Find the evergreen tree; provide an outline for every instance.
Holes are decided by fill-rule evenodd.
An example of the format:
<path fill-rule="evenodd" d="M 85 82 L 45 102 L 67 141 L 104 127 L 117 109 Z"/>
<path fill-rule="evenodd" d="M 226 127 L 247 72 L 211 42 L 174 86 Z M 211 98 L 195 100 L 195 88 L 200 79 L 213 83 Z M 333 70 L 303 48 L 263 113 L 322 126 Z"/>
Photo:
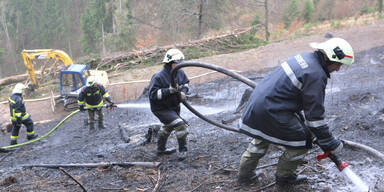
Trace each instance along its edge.
<path fill-rule="evenodd" d="M 286 29 L 287 28 L 289 27 L 293 19 L 297 16 L 298 16 L 299 12 L 298 5 L 298 0 L 291 0 L 291 1 L 289 5 L 284 11 L 284 18 L 283 18 Z"/>
<path fill-rule="evenodd" d="M 87 4 L 84 12 L 81 16 L 81 26 L 82 32 L 81 41 L 82 51 L 87 54 L 88 53 L 96 52 L 99 47 L 102 33 L 102 26 L 106 20 L 107 16 L 105 3 L 109 0 L 89 0 Z"/>
<path fill-rule="evenodd" d="M 306 0 L 304 6 L 303 12 L 302 13 L 303 17 L 306 22 L 310 22 L 312 18 L 312 16 L 314 12 L 314 6 L 312 0 Z"/>

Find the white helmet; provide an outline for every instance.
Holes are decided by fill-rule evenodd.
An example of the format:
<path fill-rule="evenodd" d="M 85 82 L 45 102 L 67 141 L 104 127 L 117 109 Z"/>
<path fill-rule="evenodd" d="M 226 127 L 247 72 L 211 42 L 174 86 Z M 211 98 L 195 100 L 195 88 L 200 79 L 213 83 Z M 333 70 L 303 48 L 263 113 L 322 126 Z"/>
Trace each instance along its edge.
<path fill-rule="evenodd" d="M 14 88 L 12 92 L 13 93 L 17 93 L 21 94 L 25 88 L 26 88 L 24 84 L 20 83 L 17 83 Z"/>
<path fill-rule="evenodd" d="M 348 66 L 352 64 L 354 61 L 354 53 L 352 48 L 350 44 L 345 40 L 341 38 L 333 38 L 322 43 L 318 43 L 314 42 L 309 45 L 313 48 L 318 49 L 327 55 L 328 59 L 331 61 L 338 62 L 344 64 Z"/>
<path fill-rule="evenodd" d="M 176 62 L 180 62 L 184 60 L 184 55 L 180 50 L 176 49 L 169 49 L 166 53 L 163 60 L 163 63 L 168 63 L 173 61 Z"/>
<path fill-rule="evenodd" d="M 89 76 L 87 79 L 86 86 L 89 87 L 93 86 L 96 82 L 96 78 L 93 76 Z"/>

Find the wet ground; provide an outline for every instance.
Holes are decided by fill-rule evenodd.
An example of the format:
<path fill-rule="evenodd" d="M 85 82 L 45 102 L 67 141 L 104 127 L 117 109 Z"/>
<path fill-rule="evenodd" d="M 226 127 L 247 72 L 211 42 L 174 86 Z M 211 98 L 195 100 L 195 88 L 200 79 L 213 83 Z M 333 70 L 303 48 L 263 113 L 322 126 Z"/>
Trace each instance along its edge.
<path fill-rule="evenodd" d="M 182 115 L 190 124 L 188 140 L 189 157 L 183 161 L 178 161 L 176 154 L 163 157 L 156 157 L 156 144 L 137 145 L 143 141 L 149 125 L 159 122 L 151 113 L 146 98 L 128 102 L 130 108 L 126 109 L 105 110 L 106 129 L 91 131 L 83 125 L 86 113 L 78 114 L 69 120 L 43 141 L 22 147 L 10 153 L 0 153 L 0 191 L 81 191 L 81 187 L 59 169 L 39 168 L 22 168 L 27 164 L 58 164 L 112 162 L 162 162 L 160 168 L 130 167 L 66 168 L 64 169 L 83 185 L 87 191 L 285 191 L 353 191 L 353 186 L 344 179 L 332 162 L 327 159 L 319 163 L 313 157 L 321 151 L 315 148 L 305 157 L 308 163 L 298 169 L 310 178 L 308 183 L 287 187 L 281 187 L 274 185 L 275 164 L 282 151 L 282 147 L 272 146 L 266 156 L 260 161 L 259 166 L 270 165 L 257 170 L 261 173 L 259 183 L 246 187 L 237 185 L 236 176 L 240 157 L 251 139 L 247 136 L 220 129 L 200 120 L 183 107 Z M 328 83 L 326 101 L 326 110 L 330 126 L 336 136 L 370 146 L 380 151 L 384 151 L 384 95 L 384 47 L 379 47 L 356 54 L 356 63 L 351 67 L 334 73 Z M 198 110 L 212 119 L 219 121 L 230 118 L 239 103 L 246 86 L 232 79 L 229 78 L 193 86 L 194 97 L 188 101 Z M 363 151 L 350 148 L 346 145 L 342 158 L 350 164 L 352 169 L 369 185 L 372 191 L 384 191 L 384 162 Z M 47 132 L 60 121 L 53 122 L 36 126 L 36 132 L 41 135 Z M 120 136 L 119 124 L 127 129 L 132 143 L 124 143 Z M 271 68 L 261 71 L 244 74 L 258 82 Z M 0 135 L 0 146 L 6 146 L 9 141 L 9 135 Z M 175 136 L 171 135 L 167 146 L 177 146 Z M 19 143 L 25 140 L 25 129 L 21 129 Z"/>

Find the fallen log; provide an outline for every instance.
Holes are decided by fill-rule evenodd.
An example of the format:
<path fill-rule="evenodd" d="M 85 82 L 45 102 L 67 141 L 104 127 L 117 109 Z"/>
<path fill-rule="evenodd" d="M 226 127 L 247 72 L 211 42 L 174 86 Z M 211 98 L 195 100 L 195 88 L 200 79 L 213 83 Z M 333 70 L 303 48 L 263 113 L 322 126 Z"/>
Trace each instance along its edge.
<path fill-rule="evenodd" d="M 0 80 L 0 86 L 4 86 L 17 83 L 25 81 L 29 78 L 29 76 L 26 72 L 25 74 L 15 75 L 1 79 Z M 36 73 L 36 78 L 40 78 L 41 74 L 41 72 L 39 71 L 34 72 Z"/>
<path fill-rule="evenodd" d="M 69 167 L 84 167 L 89 168 L 104 167 L 113 166 L 128 167 L 137 166 L 153 168 L 157 168 L 161 163 L 162 162 L 100 162 L 98 163 L 89 163 L 69 164 L 32 164 L 22 165 L 22 167 L 45 167 L 50 168 Z"/>
<path fill-rule="evenodd" d="M 1 79 L 0 80 L 0 86 L 4 86 L 20 82 L 27 80 L 29 78 L 28 74 L 22 74 L 20 75 L 16 75 L 8 77 Z"/>
<path fill-rule="evenodd" d="M 346 145 L 347 145 L 353 148 L 356 148 L 364 150 L 378 158 L 380 158 L 383 162 L 384 160 L 384 154 L 371 147 L 368 146 L 360 143 L 358 143 L 351 141 L 343 139 L 341 141 Z"/>

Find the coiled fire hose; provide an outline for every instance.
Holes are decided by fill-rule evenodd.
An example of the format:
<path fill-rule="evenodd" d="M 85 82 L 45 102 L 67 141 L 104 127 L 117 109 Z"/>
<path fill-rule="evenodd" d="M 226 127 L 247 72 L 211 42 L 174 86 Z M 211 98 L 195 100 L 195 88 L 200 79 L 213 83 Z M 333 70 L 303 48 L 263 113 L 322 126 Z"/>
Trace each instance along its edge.
<path fill-rule="evenodd" d="M 187 61 L 177 65 L 172 69 L 171 74 L 171 85 L 172 87 L 176 87 L 176 85 L 175 78 L 178 70 L 185 67 L 200 67 L 213 70 L 222 73 L 238 80 L 253 88 L 257 87 L 256 86 L 255 82 L 235 72 L 229 71 L 229 70 L 219 66 L 211 64 L 199 62 L 189 62 Z M 239 132 L 238 129 L 224 124 L 216 122 L 206 117 L 196 110 L 184 100 L 182 102 L 185 106 L 187 108 L 193 113 L 200 118 L 216 126 L 224 129 L 227 130 L 235 132 Z"/>
<path fill-rule="evenodd" d="M 79 112 L 81 111 L 78 109 L 72 112 L 68 115 L 62 120 L 53 128 L 48 132 L 42 136 L 38 138 L 25 142 L 18 144 L 1 147 L 0 149 L 5 150 L 19 147 L 30 144 L 34 143 L 41 140 L 45 138 L 51 134 L 67 120 Z M 87 107 L 84 109 L 89 109 L 101 107 L 99 106 L 97 107 Z M 110 105 L 103 105 L 103 107 L 110 107 Z"/>

